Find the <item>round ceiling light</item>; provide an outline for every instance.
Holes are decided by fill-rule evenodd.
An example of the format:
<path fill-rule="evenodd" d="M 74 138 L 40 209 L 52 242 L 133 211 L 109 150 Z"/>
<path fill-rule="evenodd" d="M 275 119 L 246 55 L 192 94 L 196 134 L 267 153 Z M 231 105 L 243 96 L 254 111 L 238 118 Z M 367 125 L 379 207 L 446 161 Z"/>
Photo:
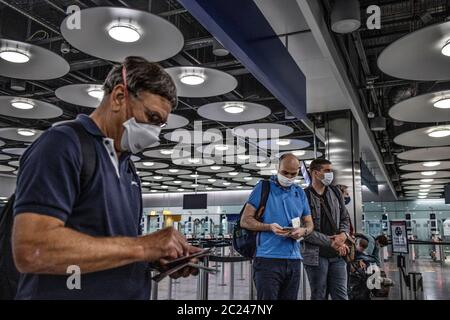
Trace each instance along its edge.
<path fill-rule="evenodd" d="M 423 184 L 425 185 L 419 185 L 419 188 L 428 188 L 432 186 L 428 184 Z"/>
<path fill-rule="evenodd" d="M 245 177 L 242 179 L 249 181 L 253 179 L 252 177 Z"/>
<path fill-rule="evenodd" d="M 182 188 L 178 188 L 180 189 L 177 189 L 177 191 L 184 191 L 186 190 Z"/>
<path fill-rule="evenodd" d="M 267 163 L 256 163 L 255 166 L 261 168 L 268 166 L 267 165 Z"/>
<path fill-rule="evenodd" d="M 293 151 L 292 154 L 295 156 L 303 156 L 307 153 L 306 152 L 305 150 L 295 150 L 297 151 Z"/>
<path fill-rule="evenodd" d="M 231 104 L 225 104 L 225 106 L 223 108 L 224 111 L 228 113 L 235 114 L 237 114 L 242 113 L 245 109 L 245 105 L 243 104 L 233 103 L 229 103 Z"/>
<path fill-rule="evenodd" d="M 447 41 L 443 47 L 442 46 L 441 53 L 444 55 L 450 57 L 450 40 L 448 41 Z"/>
<path fill-rule="evenodd" d="M 246 160 L 250 159 L 250 155 L 237 155 L 237 158 L 241 160 Z"/>
<path fill-rule="evenodd" d="M 236 186 L 236 189 L 242 189 L 244 187 L 240 186 Z"/>
<path fill-rule="evenodd" d="M 227 145 L 216 145 L 215 148 L 215 150 L 221 151 L 225 151 L 229 149 L 229 146 Z"/>
<path fill-rule="evenodd" d="M 180 81 L 184 84 L 191 86 L 196 86 L 202 84 L 206 81 L 206 79 L 205 75 L 198 73 L 185 73 L 180 76 Z"/>
<path fill-rule="evenodd" d="M 176 184 L 182 184 L 182 181 L 178 180 L 177 180 L 172 183 Z"/>
<path fill-rule="evenodd" d="M 427 162 L 423 163 L 423 166 L 428 167 L 433 167 L 438 166 L 442 163 L 438 161 L 430 161 L 432 162 Z"/>
<path fill-rule="evenodd" d="M 239 174 L 238 172 L 229 172 L 228 175 L 233 176 L 235 176 Z"/>
<path fill-rule="evenodd" d="M 88 95 L 100 101 L 103 99 L 104 95 L 104 91 L 100 88 L 92 88 L 87 90 Z"/>
<path fill-rule="evenodd" d="M 23 63 L 27 63 L 30 59 L 29 55 L 23 52 L 22 52 L 15 50 L 7 49 L 0 52 L 0 58 L 9 62 L 22 64 Z"/>
<path fill-rule="evenodd" d="M 420 196 L 417 198 L 422 199 L 426 199 L 428 197 L 424 196 Z"/>
<path fill-rule="evenodd" d="M 428 192 L 419 192 L 418 195 L 423 196 L 429 195 L 428 194 Z"/>
<path fill-rule="evenodd" d="M 179 172 L 179 169 L 169 169 L 170 174 L 171 173 L 175 173 Z"/>
<path fill-rule="evenodd" d="M 30 129 L 19 129 L 18 128 L 17 133 L 22 136 L 29 137 L 33 136 L 37 133 L 34 130 Z"/>
<path fill-rule="evenodd" d="M 218 181 L 215 179 L 207 179 L 207 181 L 212 183 Z"/>
<path fill-rule="evenodd" d="M 142 164 L 147 167 L 149 167 L 154 166 L 154 162 L 143 162 Z"/>
<path fill-rule="evenodd" d="M 191 174 L 190 177 L 193 178 L 197 178 L 200 176 L 197 174 Z"/>
<path fill-rule="evenodd" d="M 198 158 L 191 158 L 187 160 L 189 161 L 187 162 L 194 163 L 198 163 L 202 160 Z"/>
<path fill-rule="evenodd" d="M 128 43 L 132 43 L 138 41 L 141 37 L 141 35 L 136 26 L 132 24 L 125 24 L 119 23 L 112 26 L 108 29 L 108 33 L 111 38 L 120 42 Z"/>
<path fill-rule="evenodd" d="M 216 171 L 221 169 L 221 167 L 219 166 L 211 166 L 210 169 Z"/>
<path fill-rule="evenodd" d="M 228 186 L 232 184 L 229 182 L 223 182 L 224 187 L 225 186 Z"/>
<path fill-rule="evenodd" d="M 154 179 L 156 180 L 160 180 L 164 178 L 161 176 L 155 176 Z"/>
<path fill-rule="evenodd" d="M 429 176 L 436 175 L 436 171 L 425 171 L 421 173 L 421 174 L 425 176 Z"/>
<path fill-rule="evenodd" d="M 433 182 L 435 180 L 433 179 L 420 179 L 420 182 L 429 183 L 429 182 Z M 429 184 L 428 186 L 430 186 Z"/>
<path fill-rule="evenodd" d="M 277 145 L 284 146 L 285 146 L 289 145 L 291 141 L 288 139 L 280 139 L 276 141 Z"/>
<path fill-rule="evenodd" d="M 191 186 L 195 188 L 199 186 L 199 184 L 192 184 Z"/>
<path fill-rule="evenodd" d="M 437 101 L 432 105 L 435 107 L 441 109 L 449 109 L 450 107 L 450 98 L 444 98 Z"/>
<path fill-rule="evenodd" d="M 164 149 L 160 150 L 160 153 L 164 155 L 169 155 L 173 154 L 174 150 L 170 149 Z"/>
<path fill-rule="evenodd" d="M 30 110 L 34 108 L 34 104 L 30 101 L 26 100 L 15 100 L 11 102 L 11 106 L 12 106 L 17 109 L 24 110 Z"/>
<path fill-rule="evenodd" d="M 436 127 L 438 128 L 434 128 L 428 132 L 428 136 L 435 138 L 440 138 L 450 136 L 450 127 Z"/>

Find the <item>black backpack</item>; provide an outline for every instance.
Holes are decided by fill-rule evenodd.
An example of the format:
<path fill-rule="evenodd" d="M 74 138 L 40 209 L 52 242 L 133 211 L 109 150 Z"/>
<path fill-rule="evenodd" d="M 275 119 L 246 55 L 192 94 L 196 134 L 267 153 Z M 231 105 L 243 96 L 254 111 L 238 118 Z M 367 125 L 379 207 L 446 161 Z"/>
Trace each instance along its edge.
<path fill-rule="evenodd" d="M 254 258 L 256 251 L 257 243 L 257 236 L 258 232 L 252 231 L 245 229 L 240 226 L 240 221 L 246 205 L 246 203 L 240 211 L 239 219 L 236 223 L 233 229 L 233 246 L 236 251 L 243 256 L 249 258 Z M 264 179 L 262 182 L 261 199 L 259 207 L 256 212 L 255 218 L 259 221 L 262 221 L 262 219 L 267 201 L 270 193 L 270 181 Z"/>
<path fill-rule="evenodd" d="M 12 252 L 11 240 L 14 217 L 13 212 L 15 197 L 14 193 L 9 199 L 6 205 L 0 215 L 0 300 L 10 300 L 14 299 L 17 291 L 19 277 L 19 273 L 14 263 Z M 84 190 L 94 174 L 96 166 L 96 154 L 94 141 L 80 123 L 72 121 L 61 124 L 62 125 L 70 126 L 76 133 L 81 144 L 82 158 L 82 167 L 80 176 L 81 186 L 81 190 Z"/>

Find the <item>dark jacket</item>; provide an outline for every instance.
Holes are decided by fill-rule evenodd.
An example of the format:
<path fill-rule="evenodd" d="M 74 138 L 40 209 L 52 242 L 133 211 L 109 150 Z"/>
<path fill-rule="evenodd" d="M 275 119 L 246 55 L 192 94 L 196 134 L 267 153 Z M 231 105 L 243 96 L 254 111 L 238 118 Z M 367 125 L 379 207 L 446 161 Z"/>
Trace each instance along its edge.
<path fill-rule="evenodd" d="M 308 198 L 315 230 L 308 236 L 306 238 L 301 248 L 302 248 L 303 263 L 306 265 L 317 266 L 319 262 L 319 246 L 331 246 L 331 242 L 328 236 L 322 233 L 320 229 L 321 223 L 320 219 L 321 215 L 321 209 L 320 200 L 312 190 L 312 186 L 310 186 L 304 190 Z M 331 210 L 331 213 L 334 219 L 336 226 L 338 226 L 339 232 L 346 232 L 348 235 L 350 231 L 350 217 L 345 205 L 344 200 L 338 188 L 333 186 L 331 186 L 326 189 L 326 197 Z"/>

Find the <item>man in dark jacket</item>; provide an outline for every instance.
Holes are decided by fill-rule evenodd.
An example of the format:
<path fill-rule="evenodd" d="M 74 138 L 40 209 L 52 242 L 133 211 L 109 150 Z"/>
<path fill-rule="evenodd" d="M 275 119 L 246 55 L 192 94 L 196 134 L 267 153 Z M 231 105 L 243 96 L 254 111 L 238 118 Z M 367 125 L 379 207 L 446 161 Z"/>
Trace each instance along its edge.
<path fill-rule="evenodd" d="M 322 300 L 327 299 L 329 293 L 333 300 L 347 300 L 347 274 L 346 263 L 343 258 L 348 252 L 348 248 L 345 244 L 350 232 L 350 218 L 340 191 L 337 187 L 331 185 L 333 178 L 333 172 L 331 162 L 325 159 L 316 159 L 311 162 L 309 169 L 312 181 L 311 185 L 305 189 L 309 202 L 314 224 L 314 230 L 305 240 L 302 253 L 311 289 L 311 300 Z"/>

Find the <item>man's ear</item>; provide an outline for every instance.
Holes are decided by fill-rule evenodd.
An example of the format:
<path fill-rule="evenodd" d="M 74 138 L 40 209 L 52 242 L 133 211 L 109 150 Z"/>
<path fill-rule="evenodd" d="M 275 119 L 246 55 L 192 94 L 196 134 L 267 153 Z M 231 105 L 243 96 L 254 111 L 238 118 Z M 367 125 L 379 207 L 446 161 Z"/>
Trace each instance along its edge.
<path fill-rule="evenodd" d="M 126 103 L 125 98 L 125 93 L 124 89 L 125 89 L 123 84 L 117 84 L 113 89 L 110 95 L 111 106 L 111 110 L 114 112 L 118 112 L 124 107 Z"/>

